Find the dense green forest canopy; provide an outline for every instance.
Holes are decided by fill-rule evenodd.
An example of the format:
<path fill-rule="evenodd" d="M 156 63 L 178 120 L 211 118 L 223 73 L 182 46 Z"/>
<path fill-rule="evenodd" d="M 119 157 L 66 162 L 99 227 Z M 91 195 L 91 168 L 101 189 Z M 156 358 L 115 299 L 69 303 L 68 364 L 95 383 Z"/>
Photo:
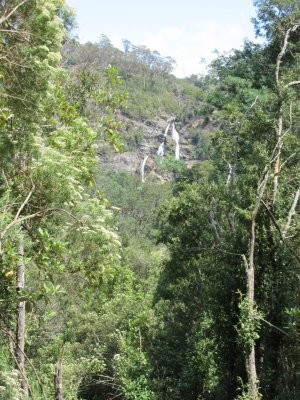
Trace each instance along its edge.
<path fill-rule="evenodd" d="M 245 41 L 243 48 L 219 55 L 211 64 L 207 73 L 180 79 L 171 74 L 176 60 L 124 39 L 124 50 L 116 49 L 107 36 L 101 35 L 97 43 L 80 44 L 74 35 L 76 17 L 64 0 L 0 0 L 0 388 L 0 400 L 52 399 L 155 400 L 295 400 L 299 398 L 300 346 L 299 276 L 300 116 L 300 5 L 298 0 L 254 0 L 258 15 L 253 21 L 257 34 L 264 38 L 264 45 Z M 164 137 L 163 124 L 175 120 L 180 129 L 183 158 L 157 156 L 157 138 Z M 149 155 L 147 179 L 142 182 L 139 171 L 110 168 L 114 155 Z"/>

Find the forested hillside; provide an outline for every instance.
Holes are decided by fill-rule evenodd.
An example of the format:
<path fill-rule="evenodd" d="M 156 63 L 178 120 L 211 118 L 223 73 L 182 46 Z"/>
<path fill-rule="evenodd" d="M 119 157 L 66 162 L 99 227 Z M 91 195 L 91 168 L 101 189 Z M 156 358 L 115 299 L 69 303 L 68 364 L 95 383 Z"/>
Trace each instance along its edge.
<path fill-rule="evenodd" d="M 299 231 L 300 163 L 300 5 L 298 0 L 255 0 L 257 16 L 253 24 L 264 45 L 245 41 L 243 48 L 217 57 L 205 74 L 179 79 L 172 75 L 175 60 L 124 39 L 123 50 L 115 48 L 108 37 L 101 34 L 97 43 L 80 44 L 74 34 L 76 17 L 64 0 L 0 0 L 0 291 L 0 400 L 52 399 L 61 400 L 85 399 L 114 400 L 297 400 L 300 395 Z"/>
<path fill-rule="evenodd" d="M 68 39 L 63 48 L 63 65 L 71 72 L 73 77 L 85 85 L 93 84 L 97 79 L 100 70 L 105 68 L 112 64 L 117 68 L 122 81 L 120 86 L 126 94 L 126 100 L 116 118 L 122 123 L 122 151 L 117 155 L 104 139 L 99 148 L 100 162 L 104 161 L 105 166 L 115 170 L 123 170 L 133 173 L 140 173 L 140 167 L 145 156 L 149 157 L 147 167 L 153 178 L 158 167 L 154 159 L 166 128 L 171 117 L 176 117 L 176 128 L 180 134 L 180 158 L 188 165 L 194 164 L 190 161 L 205 158 L 205 146 L 201 146 L 201 141 L 205 141 L 212 126 L 218 123 L 217 119 L 212 117 L 213 108 L 207 101 L 207 85 L 205 77 L 201 83 L 196 76 L 185 79 L 179 79 L 170 74 L 175 61 L 143 46 L 135 46 L 124 39 L 124 51 L 115 48 L 106 36 L 101 35 L 98 43 L 87 43 L 81 46 L 76 39 Z M 91 122 L 96 122 L 99 117 L 98 110 L 89 105 L 86 109 L 85 114 Z M 168 140 L 165 155 L 174 157 L 175 146 L 172 140 Z"/>

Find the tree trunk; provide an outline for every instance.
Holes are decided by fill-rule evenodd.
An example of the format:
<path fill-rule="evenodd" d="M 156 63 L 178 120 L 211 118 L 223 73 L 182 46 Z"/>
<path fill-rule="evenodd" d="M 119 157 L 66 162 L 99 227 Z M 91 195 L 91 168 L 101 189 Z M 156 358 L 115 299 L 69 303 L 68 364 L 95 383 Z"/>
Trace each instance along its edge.
<path fill-rule="evenodd" d="M 255 342 L 253 342 L 249 354 L 247 355 L 246 364 L 246 368 L 247 370 L 249 387 L 251 396 L 251 400 L 258 400 L 257 376 L 256 370 L 255 351 Z"/>
<path fill-rule="evenodd" d="M 57 362 L 55 368 L 54 382 L 55 394 L 55 400 L 63 400 L 62 387 L 62 359 L 60 358 Z"/>
<path fill-rule="evenodd" d="M 279 113 L 278 124 L 277 129 L 276 138 L 278 145 L 278 146 L 274 167 L 273 189 L 272 198 L 272 207 L 275 205 L 278 188 L 279 182 L 280 165 L 281 161 L 281 153 L 283 144 L 282 142 L 283 120 L 283 111 L 282 100 L 280 99 Z"/>
<path fill-rule="evenodd" d="M 247 271 L 247 296 L 249 307 L 249 312 L 252 323 L 254 323 L 254 304 L 255 282 L 254 257 L 255 243 L 255 222 L 258 209 L 259 206 L 257 206 L 257 210 L 253 216 L 251 227 L 250 236 L 250 248 L 249 261 Z M 247 355 L 246 362 L 246 366 L 248 377 L 248 381 L 252 400 L 256 400 L 258 398 L 257 377 L 256 367 L 255 352 L 255 343 L 254 339 L 253 339 L 249 353 Z"/>
<path fill-rule="evenodd" d="M 25 346 L 25 331 L 26 327 L 25 322 L 25 301 L 20 301 L 17 305 L 17 315 L 16 338 L 16 352 L 17 368 L 20 374 L 21 386 L 26 395 L 28 392 L 28 386 L 26 378 L 25 369 L 25 352 L 24 354 Z M 21 240 L 18 247 L 18 251 L 19 261 L 17 267 L 17 292 L 25 288 L 25 275 L 24 252 L 24 246 Z"/>
<path fill-rule="evenodd" d="M 247 297 L 249 308 L 249 314 L 250 322 L 254 325 L 254 310 L 255 288 L 255 266 L 254 261 L 256 241 L 256 220 L 269 177 L 269 172 L 267 166 L 258 185 L 255 204 L 252 214 L 249 236 L 249 257 L 248 262 L 245 256 L 243 257 L 245 263 L 247 278 Z M 248 381 L 251 398 L 251 400 L 257 400 L 259 397 L 257 382 L 256 361 L 255 356 L 255 341 L 253 337 L 251 346 L 246 358 L 246 368 L 248 376 Z"/>

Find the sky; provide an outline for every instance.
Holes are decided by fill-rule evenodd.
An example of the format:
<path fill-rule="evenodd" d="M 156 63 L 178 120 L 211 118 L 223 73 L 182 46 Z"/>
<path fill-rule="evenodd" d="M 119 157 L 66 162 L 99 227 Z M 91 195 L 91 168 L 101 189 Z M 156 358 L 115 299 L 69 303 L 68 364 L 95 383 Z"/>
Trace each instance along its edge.
<path fill-rule="evenodd" d="M 76 11 L 78 28 L 77 34 L 81 43 L 89 41 L 96 42 L 102 33 L 109 37 L 113 45 L 123 50 L 122 39 L 127 39 L 135 45 L 144 45 L 153 50 L 157 50 L 164 56 L 171 56 L 176 60 L 177 66 L 173 73 L 178 77 L 188 76 L 204 72 L 205 68 L 204 58 L 208 64 L 216 55 L 213 51 L 226 52 L 233 48 L 240 48 L 246 38 L 254 41 L 254 30 L 250 19 L 255 16 L 255 10 L 252 0 L 109 0 L 67 0 L 68 4 Z"/>

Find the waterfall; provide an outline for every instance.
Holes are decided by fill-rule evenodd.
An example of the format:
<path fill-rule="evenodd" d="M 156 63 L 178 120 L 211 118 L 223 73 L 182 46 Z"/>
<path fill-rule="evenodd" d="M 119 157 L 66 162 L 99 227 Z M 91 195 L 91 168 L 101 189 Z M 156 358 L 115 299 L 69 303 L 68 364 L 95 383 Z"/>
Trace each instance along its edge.
<path fill-rule="evenodd" d="M 180 153 L 179 144 L 180 143 L 176 142 L 175 157 L 176 160 L 179 160 L 180 158 Z"/>
<path fill-rule="evenodd" d="M 142 183 L 144 183 L 145 182 L 144 175 L 145 166 L 148 158 L 148 154 L 147 157 L 146 155 L 141 165 L 141 175 Z"/>
<path fill-rule="evenodd" d="M 172 124 L 172 138 L 175 142 L 176 143 L 175 154 L 175 159 L 179 160 L 180 158 L 180 153 L 179 142 L 180 138 L 178 133 L 175 128 L 175 117 L 171 117 L 168 121 L 168 124 L 165 130 L 163 137 L 164 137 L 163 142 L 161 142 L 157 151 L 157 155 L 163 157 L 164 155 L 165 147 L 167 142 L 167 138 L 170 127 L 171 122 Z"/>
<path fill-rule="evenodd" d="M 172 138 L 175 142 L 176 144 L 175 155 L 175 159 L 179 160 L 180 159 L 180 155 L 179 140 L 180 140 L 179 135 L 175 128 L 175 124 L 173 121 L 172 126 Z"/>
<path fill-rule="evenodd" d="M 166 143 L 166 140 L 170 126 L 170 124 L 169 122 L 165 130 L 164 135 L 164 139 L 162 143 L 161 142 L 157 151 L 157 155 L 163 157 L 164 155 L 164 151 Z"/>
<path fill-rule="evenodd" d="M 169 130 L 170 124 L 169 122 L 165 130 L 164 137 L 168 137 L 167 136 Z"/>
<path fill-rule="evenodd" d="M 157 155 L 162 157 L 164 156 L 164 152 L 165 142 L 163 141 L 159 146 L 158 150 L 157 151 Z"/>

